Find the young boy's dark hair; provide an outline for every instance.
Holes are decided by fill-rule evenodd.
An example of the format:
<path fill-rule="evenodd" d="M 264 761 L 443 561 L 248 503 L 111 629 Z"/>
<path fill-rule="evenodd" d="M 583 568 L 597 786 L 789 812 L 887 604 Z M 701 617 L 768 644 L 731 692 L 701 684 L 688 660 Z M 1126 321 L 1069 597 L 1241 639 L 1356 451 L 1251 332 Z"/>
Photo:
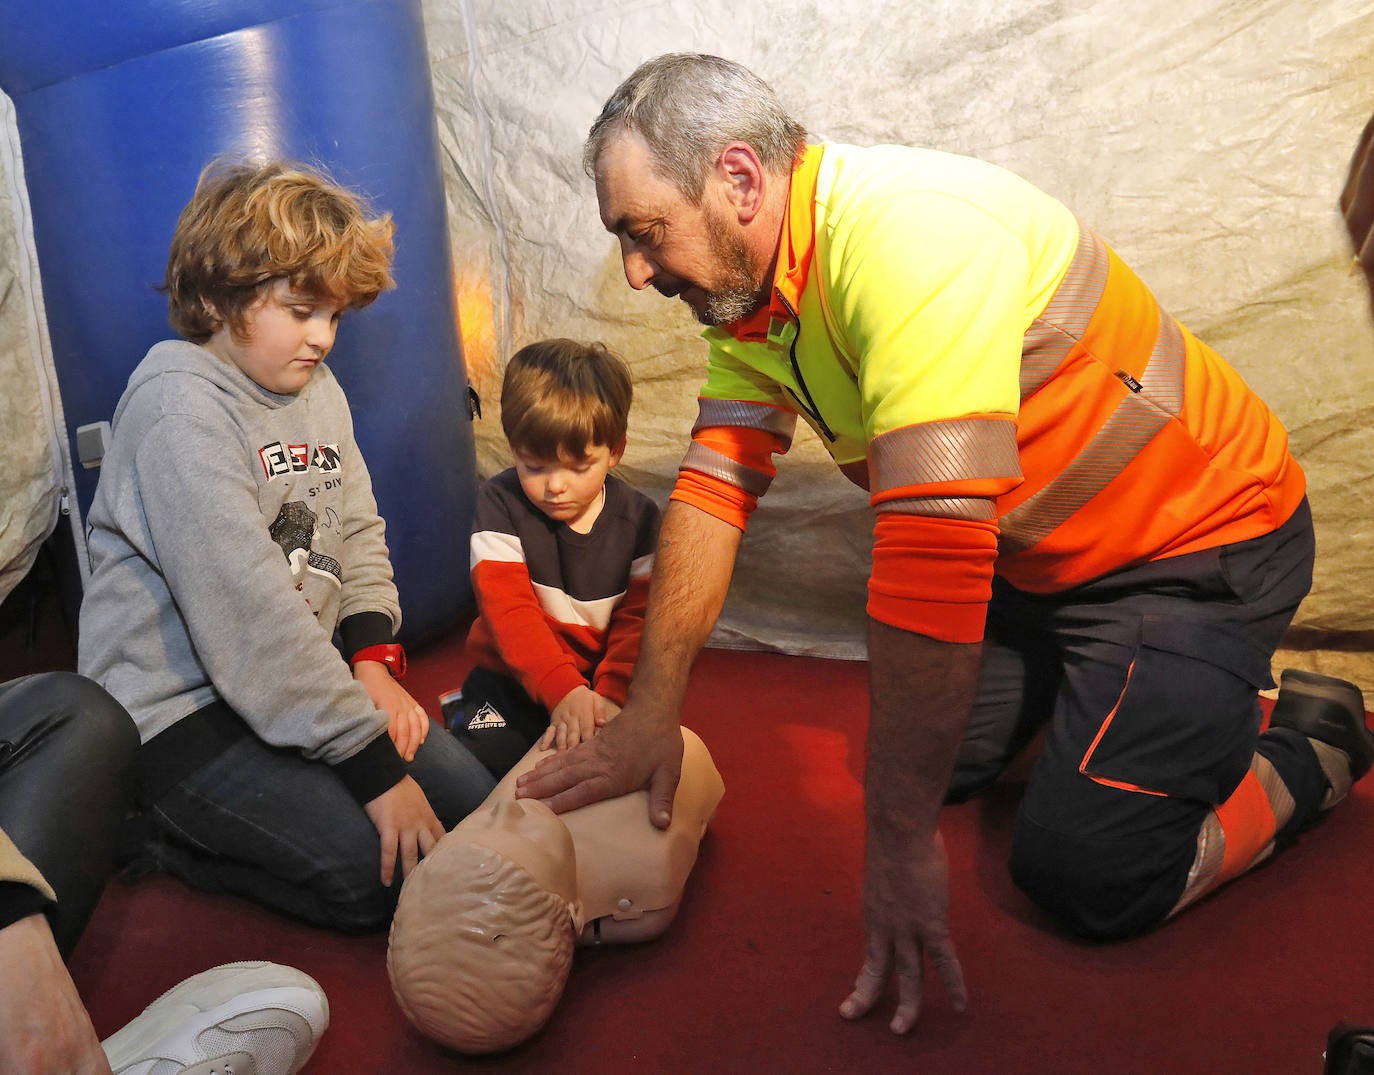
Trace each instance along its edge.
<path fill-rule="evenodd" d="M 617 447 L 624 444 L 633 392 L 631 374 L 625 362 L 599 342 L 585 343 L 558 337 L 521 347 L 510 359 L 503 378 L 501 405 L 503 430 L 512 449 L 543 459 L 580 459 L 590 446 Z"/>
<path fill-rule="evenodd" d="M 370 218 L 357 196 L 320 174 L 282 162 L 254 163 L 215 161 L 203 169 L 193 196 L 181 213 L 171 242 L 164 286 L 172 328 L 188 340 L 201 344 L 210 338 L 220 322 L 206 307 L 209 302 L 239 335 L 244 334 L 245 312 L 258 301 L 265 286 L 284 278 L 294 291 L 349 309 L 364 308 L 394 284 L 390 273 L 394 226 L 388 213 Z"/>

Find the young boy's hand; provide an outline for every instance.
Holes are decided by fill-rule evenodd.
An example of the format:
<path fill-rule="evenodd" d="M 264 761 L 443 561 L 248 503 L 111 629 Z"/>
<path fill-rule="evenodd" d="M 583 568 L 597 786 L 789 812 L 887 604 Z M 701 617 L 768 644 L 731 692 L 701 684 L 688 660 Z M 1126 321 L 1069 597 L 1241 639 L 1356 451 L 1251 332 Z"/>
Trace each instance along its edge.
<path fill-rule="evenodd" d="M 403 877 L 409 876 L 422 856 L 427 854 L 444 834 L 444 828 L 433 811 L 421 787 L 408 775 L 389 790 L 369 801 L 364 808 L 381 836 L 381 880 L 388 888 L 396 874 L 398 851 Z"/>
<path fill-rule="evenodd" d="M 583 685 L 570 692 L 555 706 L 550 715 L 550 725 L 539 741 L 539 749 L 548 749 L 551 745 L 561 752 L 591 738 L 606 721 L 606 699 L 592 691 L 590 687 Z"/>
<path fill-rule="evenodd" d="M 598 730 L 620 713 L 621 707 L 619 704 L 612 700 L 603 696 L 603 704 L 604 712 L 602 717 L 598 718 L 596 725 Z"/>
<path fill-rule="evenodd" d="M 417 749 L 425 740 L 429 732 L 430 718 L 424 709 L 393 677 L 385 665 L 380 662 L 363 660 L 356 663 L 353 668 L 354 678 L 364 686 L 376 707 L 387 713 L 389 719 L 388 732 L 398 752 L 405 761 L 412 761 Z"/>

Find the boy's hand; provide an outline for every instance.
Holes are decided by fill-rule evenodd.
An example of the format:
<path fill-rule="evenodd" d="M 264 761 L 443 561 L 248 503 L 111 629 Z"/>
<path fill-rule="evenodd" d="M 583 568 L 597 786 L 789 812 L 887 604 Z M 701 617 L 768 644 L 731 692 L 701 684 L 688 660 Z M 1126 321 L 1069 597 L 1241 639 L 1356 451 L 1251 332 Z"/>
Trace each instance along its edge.
<path fill-rule="evenodd" d="M 399 851 L 403 876 L 409 876 L 422 856 L 427 854 L 444 834 L 444 828 L 433 811 L 422 789 L 411 777 L 406 776 L 389 790 L 369 801 L 364 808 L 381 836 L 381 880 L 388 888 L 393 881 Z"/>
<path fill-rule="evenodd" d="M 393 677 L 385 665 L 380 662 L 362 660 L 353 665 L 354 678 L 364 686 L 376 707 L 387 713 L 389 719 L 388 732 L 398 752 L 406 762 L 412 761 L 417 749 L 425 740 L 429 732 L 430 718 L 424 709 Z"/>
<path fill-rule="evenodd" d="M 590 687 L 583 685 L 568 693 L 557 705 L 550 714 L 550 726 L 539 741 L 540 750 L 554 746 L 560 752 L 571 748 L 592 737 L 597 729 L 606 722 L 606 699 L 592 691 Z"/>
<path fill-rule="evenodd" d="M 620 713 L 621 707 L 619 704 L 603 696 L 603 702 L 604 712 L 602 716 L 597 719 L 596 724 L 598 730 Z"/>

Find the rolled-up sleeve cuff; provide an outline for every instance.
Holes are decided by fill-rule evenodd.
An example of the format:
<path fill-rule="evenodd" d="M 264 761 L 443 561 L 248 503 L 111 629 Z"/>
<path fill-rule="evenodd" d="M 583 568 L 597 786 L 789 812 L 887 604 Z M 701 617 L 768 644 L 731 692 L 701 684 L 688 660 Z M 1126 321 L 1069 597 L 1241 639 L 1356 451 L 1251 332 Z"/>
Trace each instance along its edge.
<path fill-rule="evenodd" d="M 983 640 L 986 622 L 987 603 L 972 605 L 904 600 L 876 592 L 871 588 L 866 612 L 874 619 L 900 629 L 946 642 L 973 643 Z"/>
<path fill-rule="evenodd" d="M 360 751 L 349 758 L 333 764 L 332 768 L 357 802 L 365 804 L 396 785 L 407 775 L 406 765 L 397 752 L 388 734 L 383 732 Z"/>
<path fill-rule="evenodd" d="M 40 890 L 22 882 L 5 881 L 0 883 L 0 930 L 33 914 L 44 912 L 55 904 Z"/>
<path fill-rule="evenodd" d="M 587 681 L 572 664 L 558 666 L 551 670 L 540 679 L 535 695 L 543 707 L 551 711 L 570 693 L 577 688 L 588 686 Z"/>
<path fill-rule="evenodd" d="M 378 611 L 367 611 L 353 614 L 343 619 L 339 625 L 339 635 L 343 656 L 350 664 L 354 654 L 368 646 L 388 644 L 394 642 L 394 632 L 391 618 L 388 614 Z"/>
<path fill-rule="evenodd" d="M 683 502 L 742 531 L 746 529 L 750 515 L 757 506 L 758 497 L 747 493 L 719 479 L 692 470 L 681 470 L 670 496 L 670 500 Z"/>
<path fill-rule="evenodd" d="M 977 642 L 983 638 L 996 548 L 996 526 L 961 520 L 935 519 L 884 513 L 877 517 L 867 613 L 874 619 L 896 627 L 948 642 Z"/>

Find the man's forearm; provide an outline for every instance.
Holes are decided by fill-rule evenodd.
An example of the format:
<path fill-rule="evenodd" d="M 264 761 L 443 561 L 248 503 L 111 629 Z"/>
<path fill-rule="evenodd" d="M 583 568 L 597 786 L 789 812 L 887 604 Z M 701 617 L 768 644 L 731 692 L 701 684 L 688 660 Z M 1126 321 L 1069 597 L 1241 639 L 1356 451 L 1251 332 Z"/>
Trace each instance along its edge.
<path fill-rule="evenodd" d="M 880 826 L 887 832 L 915 837 L 933 834 L 976 691 L 982 648 L 980 643 L 945 643 L 870 619 L 869 637 L 870 715 L 866 777 L 866 806 L 870 826 Z"/>
<path fill-rule="evenodd" d="M 679 711 L 693 661 L 706 640 L 724 604 L 742 534 L 737 528 L 691 506 L 674 501 L 666 509 L 657 548 L 638 662 L 629 689 L 630 702 L 649 701 L 657 708 L 670 708 L 674 715 Z"/>

